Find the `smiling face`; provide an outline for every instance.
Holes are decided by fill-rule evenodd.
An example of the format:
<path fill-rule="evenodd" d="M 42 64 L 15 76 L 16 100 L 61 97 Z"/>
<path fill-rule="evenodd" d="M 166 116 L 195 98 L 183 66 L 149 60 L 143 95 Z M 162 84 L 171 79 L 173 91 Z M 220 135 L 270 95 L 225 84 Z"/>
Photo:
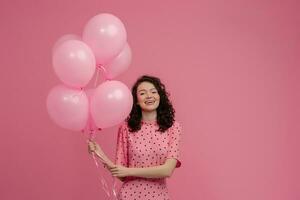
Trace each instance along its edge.
<path fill-rule="evenodd" d="M 141 108 L 144 112 L 150 112 L 155 110 L 158 108 L 160 100 L 160 97 L 157 90 L 153 84 L 149 82 L 141 82 L 137 88 L 137 103 Z"/>

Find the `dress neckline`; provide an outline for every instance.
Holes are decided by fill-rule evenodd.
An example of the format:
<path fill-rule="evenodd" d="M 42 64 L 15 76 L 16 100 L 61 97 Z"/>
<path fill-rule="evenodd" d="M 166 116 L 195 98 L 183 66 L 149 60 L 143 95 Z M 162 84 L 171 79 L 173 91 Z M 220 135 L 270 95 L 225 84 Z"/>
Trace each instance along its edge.
<path fill-rule="evenodd" d="M 149 121 L 141 120 L 141 123 L 144 124 L 154 124 L 152 125 L 157 124 L 157 120 Z"/>

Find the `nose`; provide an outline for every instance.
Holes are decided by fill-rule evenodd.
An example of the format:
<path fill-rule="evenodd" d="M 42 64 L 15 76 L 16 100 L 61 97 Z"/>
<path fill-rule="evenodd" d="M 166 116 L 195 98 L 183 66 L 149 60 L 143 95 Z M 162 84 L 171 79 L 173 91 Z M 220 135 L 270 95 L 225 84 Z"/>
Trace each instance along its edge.
<path fill-rule="evenodd" d="M 148 99 L 152 98 L 152 94 L 147 92 L 146 95 L 147 100 Z"/>

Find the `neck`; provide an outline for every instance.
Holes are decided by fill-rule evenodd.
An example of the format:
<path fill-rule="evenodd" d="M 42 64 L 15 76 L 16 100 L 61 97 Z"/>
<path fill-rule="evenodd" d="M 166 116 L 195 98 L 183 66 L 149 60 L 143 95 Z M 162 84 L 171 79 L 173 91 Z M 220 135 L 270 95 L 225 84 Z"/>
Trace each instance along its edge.
<path fill-rule="evenodd" d="M 157 111 L 155 110 L 153 111 L 148 112 L 146 111 L 142 111 L 142 120 L 145 121 L 156 121 L 157 117 Z"/>

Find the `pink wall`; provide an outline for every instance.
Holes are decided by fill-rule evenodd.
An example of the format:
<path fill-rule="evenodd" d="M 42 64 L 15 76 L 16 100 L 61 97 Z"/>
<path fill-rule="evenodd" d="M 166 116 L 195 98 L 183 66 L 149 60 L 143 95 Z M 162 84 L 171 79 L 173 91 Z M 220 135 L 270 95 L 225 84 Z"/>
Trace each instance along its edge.
<path fill-rule="evenodd" d="M 166 84 L 172 96 L 173 102 L 177 110 L 177 117 L 184 127 L 184 135 L 182 147 L 182 168 L 178 169 L 169 181 L 171 194 L 174 200 L 187 199 L 218 200 L 293 200 L 300 199 L 299 176 L 299 123 L 299 68 L 300 36 L 299 19 L 299 5 L 297 1 L 256 0 L 246 1 L 236 0 L 220 1 L 216 0 L 198 1 L 89 1 L 85 0 L 17 1 L 8 0 L 0 2 L 1 41 L 0 58 L 1 74 L 1 113 L 2 137 L 0 141 L 0 200 L 30 199 L 57 200 L 106 199 L 98 179 L 100 173 L 89 156 L 84 137 L 79 133 L 63 130 L 50 121 L 46 109 L 45 102 L 48 91 L 59 82 L 54 73 L 51 64 L 51 47 L 62 34 L 73 33 L 80 34 L 85 23 L 93 16 L 102 12 L 113 13 L 122 19 L 126 26 L 134 57 L 131 68 L 118 79 L 130 86 L 138 76 L 145 73 L 159 76 Z M 97 139 L 106 151 L 113 156 L 116 139 L 116 127 L 104 131 Z"/>

